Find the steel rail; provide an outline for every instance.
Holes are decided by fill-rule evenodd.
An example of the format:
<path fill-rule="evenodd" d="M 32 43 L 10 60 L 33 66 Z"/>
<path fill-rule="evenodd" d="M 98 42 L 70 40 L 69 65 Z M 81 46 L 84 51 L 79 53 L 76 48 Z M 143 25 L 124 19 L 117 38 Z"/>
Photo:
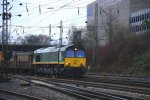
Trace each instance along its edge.
<path fill-rule="evenodd" d="M 8 99 L 4 97 L 0 97 L 0 100 L 8 100 Z"/>
<path fill-rule="evenodd" d="M 87 75 L 83 78 L 82 79 L 82 80 L 89 81 L 97 82 L 106 83 L 111 83 L 116 84 L 127 85 L 136 86 L 145 87 L 149 88 L 150 86 L 150 78 L 148 82 L 148 79 L 147 81 L 143 79 L 139 78 L 134 79 L 136 78 L 132 77 L 129 78 L 128 76 L 128 78 L 122 77 L 117 78 L 119 77 L 114 77 L 108 76 L 110 77 L 104 76 L 97 76 L 91 75 Z"/>
<path fill-rule="evenodd" d="M 48 88 L 54 89 L 60 91 L 66 92 L 72 95 L 76 94 L 74 95 L 78 97 L 79 97 L 79 98 L 91 100 L 94 98 L 95 99 L 99 99 L 97 100 L 102 99 L 117 100 L 126 100 L 128 99 L 122 97 L 122 96 L 111 95 L 107 93 L 104 93 L 96 91 L 91 91 L 83 89 L 76 87 L 74 87 L 66 85 L 60 83 L 50 82 L 44 81 L 46 80 L 39 79 L 35 80 L 37 79 L 32 79 L 31 82 L 42 86 L 46 86 Z M 48 85 L 51 84 L 55 85 L 56 86 Z M 74 94 L 71 94 L 72 93 Z"/>
<path fill-rule="evenodd" d="M 48 81 L 45 79 L 38 78 L 32 77 L 26 77 L 25 80 L 31 80 L 30 82 L 41 86 L 53 89 L 57 91 L 59 91 L 63 93 L 66 93 L 73 96 L 77 97 L 81 99 L 92 100 L 93 98 L 96 99 L 102 99 L 117 100 L 126 100 L 130 98 L 130 99 L 132 98 L 128 97 L 123 96 L 125 97 L 118 95 L 111 94 L 95 91 L 87 90 L 82 88 L 82 89 L 78 87 L 70 86 L 55 82 Z M 20 77 L 19 77 L 21 79 L 25 79 Z M 27 78 L 29 79 L 26 79 Z"/>
<path fill-rule="evenodd" d="M 29 81 L 29 80 L 32 80 L 30 81 L 31 83 L 37 84 L 36 82 L 36 80 L 41 81 L 47 83 L 47 84 L 53 84 L 57 86 L 57 88 L 61 88 L 61 89 L 56 89 L 56 88 L 54 88 L 54 86 L 51 87 L 52 89 L 55 89 L 59 91 L 62 91 L 63 90 L 62 87 L 65 87 L 66 85 L 62 85 L 62 84 L 60 84 L 60 82 L 62 83 L 67 83 L 68 84 L 69 83 L 69 84 L 75 84 L 75 85 L 83 85 L 84 87 L 85 85 L 88 86 L 89 85 L 89 86 L 91 86 L 91 82 L 90 83 L 88 83 L 88 85 L 87 85 L 87 82 L 82 82 L 82 81 L 74 81 L 74 80 L 63 80 L 63 79 L 47 79 L 47 78 L 43 78 L 43 79 L 42 78 L 31 77 L 30 76 L 25 78 L 21 78 L 21 77 L 19 77 L 20 79 L 24 79 L 26 80 Z M 84 98 L 84 97 L 87 97 L 87 95 L 89 95 L 89 93 L 92 94 L 92 92 L 95 92 L 95 94 L 94 95 L 95 97 L 101 95 L 101 97 L 97 97 L 102 99 L 102 96 L 104 100 L 104 96 L 106 100 L 109 97 L 110 100 L 124 100 L 127 99 L 128 100 L 128 99 L 131 99 L 131 100 L 136 98 L 136 100 L 139 100 L 139 98 L 136 98 L 136 97 L 128 97 L 128 96 L 117 95 L 117 94 L 103 93 L 103 92 L 99 92 L 99 91 L 88 91 L 88 94 L 87 95 L 86 96 L 84 95 L 82 99 L 84 98 L 85 99 L 89 100 L 89 98 L 91 98 L 91 97 L 88 97 L 88 99 L 87 98 Z M 71 88 L 70 90 L 67 90 L 67 91 L 71 91 L 67 93 L 72 93 L 72 90 L 76 90 L 77 91 L 76 89 L 78 88 L 72 88 L 72 87 L 69 87 L 69 88 Z M 101 87 L 101 84 L 98 84 L 96 85 L 97 87 Z M 83 89 L 79 90 L 81 92 L 81 91 L 84 91 L 83 94 L 85 91 Z M 41 86 L 46 86 L 38 83 L 38 85 L 41 85 Z M 106 85 L 106 87 L 105 88 L 109 87 L 109 85 Z M 78 95 L 81 95 L 82 93 L 78 93 Z M 76 94 L 75 96 L 77 96 L 77 93 L 73 93 Z M 113 88 L 116 90 L 116 87 Z M 60 80 L 63 80 L 63 81 L 60 81 Z M 61 87 L 59 87 L 61 85 Z M 63 91 L 65 93 L 65 91 Z M 71 82 L 68 82 L 71 81 Z M 50 88 L 50 87 L 48 86 Z M 94 86 L 94 87 L 96 87 Z M 92 97 L 92 98 L 94 98 Z M 17 77 L 16 77 L 17 78 Z M 34 80 L 35 80 L 35 81 Z M 57 80 L 57 81 L 56 81 Z M 34 81 L 34 82 L 33 81 Z M 92 82 L 93 83 L 93 82 Z M 68 86 L 67 86 L 68 87 Z M 121 88 L 122 89 L 122 88 Z M 66 89 L 65 89 L 66 90 Z M 124 90 L 124 89 L 123 90 Z M 81 96 L 82 97 L 82 96 Z M 111 99 L 110 99 L 111 98 Z M 114 99 L 115 98 L 115 99 Z"/>
<path fill-rule="evenodd" d="M 90 89 L 90 91 L 82 89 L 81 89 L 77 87 L 76 88 L 74 87 L 69 86 L 70 89 L 71 87 L 71 90 L 78 89 L 80 92 L 83 91 L 83 93 L 87 91 L 89 91 L 87 92 L 93 95 L 96 94 L 94 95 L 98 95 L 102 96 L 98 98 L 105 99 L 107 98 L 108 99 L 109 98 L 110 100 L 110 98 L 114 100 L 118 99 L 116 100 L 122 100 L 123 99 L 124 100 L 124 98 L 131 99 L 131 98 L 134 99 L 132 97 L 122 96 L 123 95 L 118 95 L 107 93 L 96 91 L 91 91 Z M 62 85 L 60 82 L 56 82 L 47 80 L 47 78 L 43 78 L 42 80 L 42 78 L 38 79 L 38 78 L 33 78 L 36 79 L 37 79 L 41 81 L 48 82 L 48 83 L 57 85 L 57 86 L 61 85 L 61 87 L 64 86 L 62 87 L 66 87 L 66 85 Z M 76 84 L 76 82 L 75 80 L 73 84 Z M 67 81 L 65 83 L 69 84 L 67 82 Z M 68 84 L 67 87 L 68 89 Z M 29 79 L 30 79 L 30 78 L 29 77 Z M 102 97 L 103 97 L 104 98 L 102 98 Z"/>
<path fill-rule="evenodd" d="M 117 96 L 119 95 L 114 95 L 106 93 L 95 91 L 91 91 L 83 89 L 77 88 L 78 87 L 75 88 L 70 86 L 68 87 L 69 86 L 62 88 L 68 90 L 69 87 L 69 91 L 74 92 L 76 92 L 83 95 L 91 97 L 95 99 L 103 99 L 116 100 L 127 100 L 127 97 Z"/>
<path fill-rule="evenodd" d="M 28 99 L 29 100 L 47 100 L 45 99 L 36 97 L 28 95 L 15 92 L 2 89 L 0 89 L 0 92 L 3 93 L 10 95 L 19 97 Z"/>
<path fill-rule="evenodd" d="M 50 78 L 47 80 L 57 82 L 68 83 L 72 84 L 81 85 L 86 87 L 87 86 L 101 88 L 111 89 L 116 90 L 124 91 L 137 93 L 149 95 L 150 93 L 150 89 L 149 88 L 145 88 L 134 86 L 135 87 L 131 86 L 122 85 L 114 84 L 110 84 L 106 83 L 108 84 L 104 83 L 91 82 L 83 81 L 72 80 L 62 79 L 50 79 Z"/>
<path fill-rule="evenodd" d="M 49 83 L 48 84 L 47 83 L 45 84 L 45 82 L 39 82 L 39 81 L 32 80 L 31 82 L 40 86 L 41 86 L 55 90 L 55 91 L 58 91 L 63 93 L 65 93 L 70 95 L 79 98 L 79 99 L 84 99 L 84 100 L 92 100 L 93 98 L 88 97 L 80 94 L 82 94 L 76 93 L 65 89 L 60 87 L 58 87 L 57 86 L 55 87 L 55 86 L 48 85 Z M 46 85 L 47 84 L 47 85 Z"/>
<path fill-rule="evenodd" d="M 105 77 L 118 77 L 131 78 L 139 78 L 150 79 L 150 77 L 148 76 L 142 76 L 134 75 L 130 75 L 116 74 L 98 74 L 87 72 L 86 75 L 98 76 L 99 78 L 99 76 L 102 77 L 100 76 Z"/>
<path fill-rule="evenodd" d="M 16 78 L 22 80 L 32 83 L 33 83 L 40 86 L 52 89 L 60 92 L 65 93 L 78 98 L 85 100 L 92 100 L 92 98 L 81 95 L 70 91 L 68 91 L 59 87 L 55 87 L 53 84 L 53 86 L 49 84 L 46 85 L 44 82 L 40 82 L 40 84 L 37 80 L 36 82 L 36 79 L 39 80 L 38 78 L 35 78 L 31 77 L 33 78 L 29 77 L 31 78 L 27 77 L 26 78 L 19 75 L 16 76 L 11 76 L 12 78 Z M 54 83 L 53 81 L 51 84 L 53 83 L 54 85 Z M 57 84 L 55 84 L 55 85 L 59 85 Z"/>

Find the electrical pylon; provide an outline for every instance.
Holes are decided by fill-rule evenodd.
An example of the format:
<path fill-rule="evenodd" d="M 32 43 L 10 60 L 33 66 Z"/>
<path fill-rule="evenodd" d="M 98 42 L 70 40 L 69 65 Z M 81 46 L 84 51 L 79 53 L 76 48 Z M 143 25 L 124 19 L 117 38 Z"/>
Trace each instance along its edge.
<path fill-rule="evenodd" d="M 8 58 L 8 20 L 9 20 L 11 16 L 12 15 L 8 14 L 8 8 L 9 2 L 8 4 L 7 0 L 3 0 L 3 5 L 2 3 L 3 8 L 2 17 L 2 42 L 1 40 L 2 44 L 2 50 L 1 50 L 3 54 L 3 58 L 1 62 L 1 71 L 0 69 L 1 74 L 0 78 L 3 80 L 8 79 L 7 68 L 8 67 L 7 64 L 7 59 L 5 58 Z"/>

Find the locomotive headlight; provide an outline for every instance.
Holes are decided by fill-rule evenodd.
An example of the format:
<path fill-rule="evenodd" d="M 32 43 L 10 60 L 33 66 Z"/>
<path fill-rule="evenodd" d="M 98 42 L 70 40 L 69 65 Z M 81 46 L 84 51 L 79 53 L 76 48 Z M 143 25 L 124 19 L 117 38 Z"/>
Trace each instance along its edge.
<path fill-rule="evenodd" d="M 86 64 L 82 63 L 80 63 L 84 66 Z"/>
<path fill-rule="evenodd" d="M 81 60 L 80 62 L 80 66 L 85 67 L 86 65 L 86 64 L 85 60 Z"/>
<path fill-rule="evenodd" d="M 75 48 L 75 52 L 76 51 L 79 49 Z"/>
<path fill-rule="evenodd" d="M 81 63 L 83 66 L 84 62 L 83 61 L 79 63 Z"/>
<path fill-rule="evenodd" d="M 70 65 L 70 62 L 66 62 L 66 65 Z"/>
<path fill-rule="evenodd" d="M 81 62 L 81 66 L 85 66 L 85 63 L 83 62 Z"/>

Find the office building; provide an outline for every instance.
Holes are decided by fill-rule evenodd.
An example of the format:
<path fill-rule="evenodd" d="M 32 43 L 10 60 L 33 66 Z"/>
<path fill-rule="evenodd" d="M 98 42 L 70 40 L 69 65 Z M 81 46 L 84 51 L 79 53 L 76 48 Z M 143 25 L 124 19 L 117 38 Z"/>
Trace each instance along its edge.
<path fill-rule="evenodd" d="M 144 32 L 148 29 L 147 28 L 146 26 L 142 26 L 142 22 L 145 20 L 149 20 L 150 18 L 150 0 L 96 0 L 96 1 L 88 5 L 87 6 L 87 20 L 88 24 L 86 25 L 95 25 L 97 29 L 98 38 L 100 39 L 100 45 L 105 45 L 109 43 L 110 43 L 110 38 L 111 38 L 110 34 L 114 32 L 115 34 L 115 30 L 116 30 L 120 27 L 128 29 L 133 32 Z"/>

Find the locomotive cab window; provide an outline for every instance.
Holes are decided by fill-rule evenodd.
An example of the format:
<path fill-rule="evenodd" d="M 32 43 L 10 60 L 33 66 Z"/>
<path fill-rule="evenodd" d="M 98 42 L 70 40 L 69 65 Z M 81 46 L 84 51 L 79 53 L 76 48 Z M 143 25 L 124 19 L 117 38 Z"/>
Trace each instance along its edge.
<path fill-rule="evenodd" d="M 73 50 L 69 50 L 68 52 L 67 50 L 66 56 L 69 57 L 74 57 L 74 51 Z"/>
<path fill-rule="evenodd" d="M 84 51 L 77 51 L 76 54 L 77 57 L 82 57 L 80 58 L 84 57 Z"/>
<path fill-rule="evenodd" d="M 36 56 L 36 62 L 40 62 L 40 55 L 36 55 L 35 58 Z"/>

